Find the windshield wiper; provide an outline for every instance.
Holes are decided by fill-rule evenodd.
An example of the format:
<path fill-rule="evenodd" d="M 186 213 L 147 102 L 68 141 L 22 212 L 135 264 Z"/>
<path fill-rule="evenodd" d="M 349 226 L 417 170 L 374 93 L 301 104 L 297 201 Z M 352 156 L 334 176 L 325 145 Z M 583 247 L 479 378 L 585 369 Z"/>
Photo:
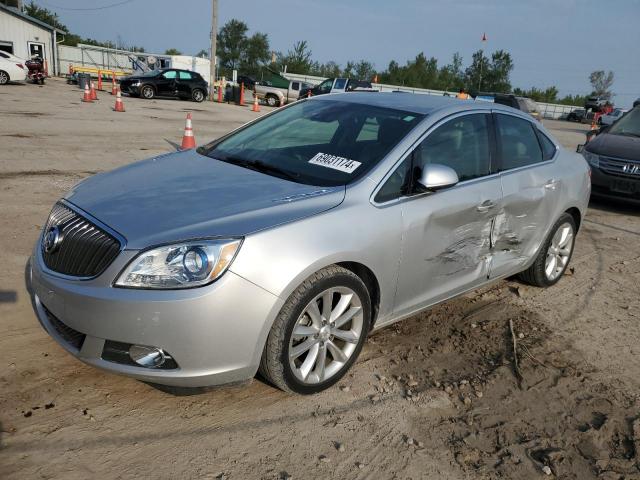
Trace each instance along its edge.
<path fill-rule="evenodd" d="M 229 156 L 221 156 L 219 159 L 230 163 L 256 171 L 261 173 L 272 174 L 279 177 L 288 179 L 299 183 L 299 174 L 295 174 L 282 169 L 259 160 L 250 160 L 242 158 Z"/>

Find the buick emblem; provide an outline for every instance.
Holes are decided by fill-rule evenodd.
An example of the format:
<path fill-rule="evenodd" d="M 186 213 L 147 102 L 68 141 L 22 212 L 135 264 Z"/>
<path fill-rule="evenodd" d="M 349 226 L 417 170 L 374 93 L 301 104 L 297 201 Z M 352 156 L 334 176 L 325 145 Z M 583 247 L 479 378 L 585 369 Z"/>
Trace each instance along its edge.
<path fill-rule="evenodd" d="M 52 226 L 47 232 L 44 237 L 43 242 L 43 248 L 46 253 L 53 253 L 59 246 L 61 242 L 62 238 L 61 232 L 58 226 Z"/>
<path fill-rule="evenodd" d="M 631 164 L 627 164 L 622 167 L 622 170 L 624 173 L 636 175 L 640 175 L 640 165 Z"/>

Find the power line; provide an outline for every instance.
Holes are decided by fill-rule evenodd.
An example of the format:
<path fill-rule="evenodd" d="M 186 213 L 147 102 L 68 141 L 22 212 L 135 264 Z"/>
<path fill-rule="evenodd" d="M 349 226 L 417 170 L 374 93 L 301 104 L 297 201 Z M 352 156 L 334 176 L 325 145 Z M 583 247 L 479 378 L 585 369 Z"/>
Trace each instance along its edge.
<path fill-rule="evenodd" d="M 122 1 L 115 3 L 98 7 L 82 8 L 75 8 L 63 7 L 55 5 L 50 4 L 45 2 L 39 1 L 38 2 L 47 7 L 61 10 L 76 11 L 94 11 L 103 10 L 123 5 L 134 1 L 136 0 L 122 0 Z"/>

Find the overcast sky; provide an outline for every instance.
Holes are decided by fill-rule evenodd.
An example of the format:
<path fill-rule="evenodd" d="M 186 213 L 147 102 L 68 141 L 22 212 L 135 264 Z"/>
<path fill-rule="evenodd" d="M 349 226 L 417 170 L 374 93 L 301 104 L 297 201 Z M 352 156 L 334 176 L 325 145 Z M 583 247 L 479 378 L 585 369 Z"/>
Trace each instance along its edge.
<path fill-rule="evenodd" d="M 296 40 L 308 40 L 314 59 L 322 62 L 333 60 L 343 65 L 349 60 L 367 59 L 382 71 L 393 58 L 403 64 L 421 51 L 438 59 L 440 64 L 448 63 L 455 52 L 461 52 L 466 66 L 474 51 L 481 47 L 482 33 L 487 33 L 486 51 L 505 49 L 511 53 L 515 66 L 511 77 L 512 85 L 524 88 L 556 85 L 562 94 L 590 92 L 589 73 L 595 69 L 613 70 L 616 78 L 613 88 L 618 106 L 629 106 L 640 93 L 640 0 L 459 0 L 450 2 L 443 0 L 263 0 L 219 1 L 219 26 L 232 18 L 243 20 L 251 30 L 267 33 L 273 50 L 286 52 Z M 62 20 L 74 33 L 102 40 L 117 40 L 118 36 L 126 43 L 143 46 L 148 52 L 161 53 L 168 48 L 174 47 L 189 55 L 209 46 L 211 0 L 130 0 L 125 5 L 93 11 L 68 10 L 63 8 L 93 8 L 111 5 L 126 0 L 36 0 L 37 4 L 57 12 Z"/>

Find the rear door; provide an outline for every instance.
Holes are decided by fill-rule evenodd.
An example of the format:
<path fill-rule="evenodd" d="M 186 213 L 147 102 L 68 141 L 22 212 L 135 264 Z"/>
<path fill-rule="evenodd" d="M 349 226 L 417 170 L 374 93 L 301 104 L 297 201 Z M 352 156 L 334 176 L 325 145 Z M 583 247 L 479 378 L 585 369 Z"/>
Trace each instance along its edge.
<path fill-rule="evenodd" d="M 430 133 L 415 149 L 409 158 L 390 177 L 376 195 L 375 201 L 389 201 L 389 192 L 404 188 L 402 180 L 405 171 L 409 171 L 413 182 L 425 164 L 442 164 L 454 168 L 461 180 L 456 186 L 430 193 L 419 193 L 404 197 L 397 203 L 386 207 L 398 209 L 403 219 L 403 232 L 402 249 L 395 306 L 394 310 L 398 315 L 406 314 L 449 297 L 487 281 L 491 270 L 491 233 L 502 199 L 500 177 L 492 171 L 493 146 L 490 114 L 483 113 L 466 113 L 446 120 Z"/>
<path fill-rule="evenodd" d="M 529 261 L 536 253 L 544 239 L 549 227 L 555 222 L 555 211 L 554 206 L 559 198 L 562 185 L 555 171 L 554 159 L 558 149 L 531 121 L 515 115 L 494 112 L 499 166 L 503 195 L 503 207 L 497 217 L 492 242 L 495 246 L 493 269 L 494 276 L 499 276 L 516 273 L 524 269 Z"/>
<path fill-rule="evenodd" d="M 176 91 L 178 96 L 184 98 L 190 98 L 191 96 L 192 87 L 194 82 L 193 76 L 189 71 L 177 70 L 176 87 Z"/>

